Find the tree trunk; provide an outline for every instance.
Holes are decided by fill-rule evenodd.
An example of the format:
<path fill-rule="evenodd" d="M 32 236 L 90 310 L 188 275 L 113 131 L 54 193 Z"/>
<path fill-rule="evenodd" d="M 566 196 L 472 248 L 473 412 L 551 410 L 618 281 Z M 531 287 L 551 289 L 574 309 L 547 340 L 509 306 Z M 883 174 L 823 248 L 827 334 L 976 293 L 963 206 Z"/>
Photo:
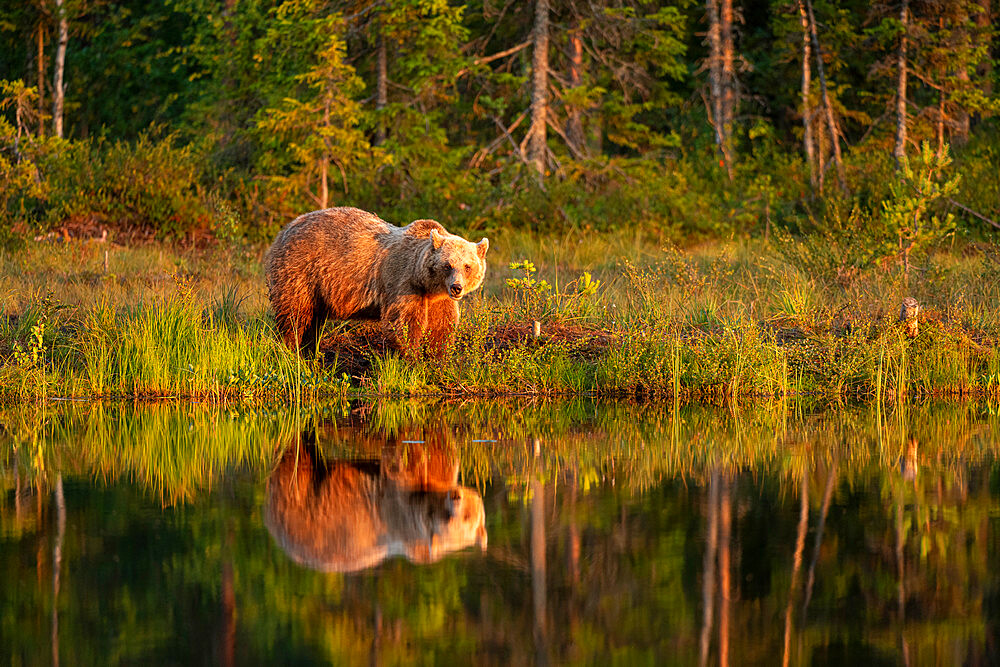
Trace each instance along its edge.
<path fill-rule="evenodd" d="M 375 107 L 377 112 L 382 112 L 387 105 L 388 92 L 387 57 L 387 52 L 383 29 L 380 21 L 376 19 L 375 23 L 376 37 L 376 82 Z M 387 135 L 385 119 L 383 113 L 377 113 L 377 125 L 375 141 L 376 146 L 383 145 Z"/>
<path fill-rule="evenodd" d="M 527 159 L 537 173 L 539 184 L 544 181 L 547 152 L 546 133 L 548 98 L 548 77 L 549 13 L 549 0 L 536 0 L 534 25 L 532 34 L 533 48 L 531 111 L 531 121 L 527 149 Z"/>
<path fill-rule="evenodd" d="M 714 128 L 716 143 L 724 159 L 723 140 L 722 85 L 720 32 L 719 19 L 718 0 L 706 0 L 706 10 L 709 24 L 707 36 L 709 44 L 709 73 L 711 122 Z"/>
<path fill-rule="evenodd" d="M 943 89 L 939 91 L 938 108 L 936 118 L 936 154 L 939 159 L 943 156 L 945 143 L 945 93 Z"/>
<path fill-rule="evenodd" d="M 898 75 L 896 101 L 896 113 L 897 117 L 894 153 L 897 169 L 901 167 L 906 155 L 905 149 L 907 138 L 906 115 L 907 83 L 907 60 L 909 4 L 908 0 L 902 0 L 900 12 L 900 19 L 902 30 L 898 50 L 898 57 L 897 61 Z"/>
<path fill-rule="evenodd" d="M 731 182 L 734 178 L 727 127 L 732 128 L 728 120 L 728 112 L 726 106 L 727 87 L 725 82 L 724 63 L 724 50 L 721 21 L 720 0 L 706 0 L 706 8 L 709 26 L 708 34 L 709 48 L 709 63 L 711 122 L 714 128 L 716 144 L 719 150 L 721 163 L 727 171 L 728 176 Z"/>
<path fill-rule="evenodd" d="M 835 122 L 831 103 L 829 99 L 821 48 L 819 43 L 815 17 L 811 0 L 806 0 L 806 6 L 808 15 L 810 31 L 817 64 L 817 72 L 820 84 L 821 97 L 824 108 L 838 178 L 842 191 L 847 192 L 847 186 L 841 153 L 839 137 Z"/>
<path fill-rule="evenodd" d="M 993 92 L 993 79 L 992 75 L 993 61 L 993 51 L 992 46 L 988 40 L 984 58 L 977 67 L 977 73 L 981 83 L 983 93 L 987 96 L 991 96 Z M 979 13 L 976 16 L 977 33 L 981 36 L 980 39 L 988 39 L 988 37 L 984 37 L 991 26 L 992 16 L 992 6 L 993 0 L 981 0 Z"/>
<path fill-rule="evenodd" d="M 734 45 L 733 26 L 734 18 L 732 0 L 721 0 L 720 15 L 720 41 L 722 62 L 723 126 L 723 135 L 727 149 L 731 149 L 733 126 L 736 104 L 736 81 L 734 57 Z"/>
<path fill-rule="evenodd" d="M 65 0 L 55 0 L 59 39 L 55 58 L 54 69 L 53 98 L 53 132 L 59 138 L 63 138 L 64 77 L 65 57 L 68 40 L 68 22 L 65 5 Z"/>
<path fill-rule="evenodd" d="M 958 144 L 963 144 L 967 142 L 970 128 L 970 116 L 967 110 L 959 105 L 954 111 L 952 142 Z M 958 71 L 956 75 L 961 89 L 966 89 L 969 87 L 970 79 L 969 73 L 967 68 L 963 66 Z"/>
<path fill-rule="evenodd" d="M 568 59 L 569 63 L 569 84 L 571 88 L 576 88 L 582 85 L 583 50 L 582 37 L 579 27 L 575 25 L 569 35 Z M 571 105 L 567 110 L 566 136 L 576 153 L 583 154 L 584 134 L 580 108 Z"/>
<path fill-rule="evenodd" d="M 329 189 L 328 185 L 329 173 L 329 159 L 325 154 L 320 161 L 320 190 L 317 202 L 320 209 L 324 209 L 328 208 L 329 200 Z"/>
<path fill-rule="evenodd" d="M 38 96 L 37 100 L 38 108 L 38 134 L 40 138 L 44 137 L 45 132 L 44 115 L 45 63 L 44 46 L 44 23 L 40 20 L 37 27 L 37 51 L 36 55 Z"/>
<path fill-rule="evenodd" d="M 819 122 L 815 127 L 816 156 L 817 160 L 818 182 L 820 192 L 824 192 L 826 171 L 827 165 L 827 148 L 825 140 L 825 133 L 824 129 L 826 126 L 823 122 Z"/>
<path fill-rule="evenodd" d="M 971 71 L 974 66 L 976 85 L 988 99 L 992 94 L 992 78 L 990 72 L 992 65 L 992 56 L 990 48 L 991 0 L 980 0 L 962 7 L 967 13 L 963 15 L 964 20 L 963 34 L 968 40 L 968 48 L 974 49 L 985 45 L 983 60 L 977 63 L 963 63 L 956 73 L 960 90 L 966 90 L 970 88 Z M 959 104 L 953 111 L 952 134 L 952 143 L 960 145 L 965 144 L 968 140 L 972 119 L 969 112 Z"/>
<path fill-rule="evenodd" d="M 329 200 L 329 188 L 328 184 L 329 176 L 329 160 L 330 141 L 328 137 L 323 138 L 325 150 L 320 159 L 320 186 L 317 202 L 321 210 L 328 208 Z M 331 124 L 330 116 L 332 100 L 329 95 L 325 98 L 324 107 L 324 118 L 323 128 L 329 128 Z"/>
<path fill-rule="evenodd" d="M 809 22 L 803 0 L 799 0 L 798 5 L 802 30 L 802 72 L 801 87 L 803 130 L 803 139 L 805 156 L 808 164 L 811 185 L 814 190 L 817 185 L 812 124 L 812 111 L 810 105 L 811 79 L 811 52 Z"/>

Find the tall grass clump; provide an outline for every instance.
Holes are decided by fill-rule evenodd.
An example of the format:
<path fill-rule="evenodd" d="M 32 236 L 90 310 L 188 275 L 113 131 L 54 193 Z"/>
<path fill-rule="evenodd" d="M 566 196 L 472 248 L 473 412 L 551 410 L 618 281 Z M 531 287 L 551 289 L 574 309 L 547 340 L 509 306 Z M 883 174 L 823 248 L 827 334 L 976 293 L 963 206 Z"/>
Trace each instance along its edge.
<path fill-rule="evenodd" d="M 427 366 L 424 362 L 417 360 L 410 360 L 394 354 L 387 354 L 374 357 L 371 375 L 369 381 L 371 390 L 381 395 L 400 396 L 410 396 L 427 392 L 433 388 L 428 384 Z"/>
<path fill-rule="evenodd" d="M 0 395 L 20 398 L 45 399 L 58 384 L 66 361 L 66 347 L 67 335 L 62 330 L 59 314 L 63 307 L 48 293 L 45 297 L 32 303 L 18 316 L 12 316 L 0 309 L 0 348 L 9 354 L 5 363 L 0 366 Z"/>
<path fill-rule="evenodd" d="M 234 325 L 237 314 L 230 312 L 220 323 L 215 320 L 218 313 L 207 312 L 189 299 L 179 298 L 139 305 L 116 312 L 105 304 L 97 306 L 85 318 L 80 336 L 80 350 L 90 393 L 97 396 L 170 397 L 255 398 L 293 394 L 297 386 L 304 387 L 307 395 L 339 385 L 334 368 L 320 368 L 315 364 L 301 365 L 300 360 L 281 343 L 269 320 L 258 316 Z"/>

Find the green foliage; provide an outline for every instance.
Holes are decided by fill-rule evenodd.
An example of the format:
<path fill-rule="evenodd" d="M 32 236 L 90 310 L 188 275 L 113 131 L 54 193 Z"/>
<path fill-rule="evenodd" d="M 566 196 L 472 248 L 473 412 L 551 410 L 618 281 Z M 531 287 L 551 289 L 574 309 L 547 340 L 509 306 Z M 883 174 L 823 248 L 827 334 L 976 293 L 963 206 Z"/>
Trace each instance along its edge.
<path fill-rule="evenodd" d="M 292 78 L 279 106 L 264 108 L 255 120 L 261 147 L 260 168 L 274 183 L 269 201 L 272 209 L 288 219 L 310 204 L 313 208 L 328 206 L 328 191 L 333 171 L 342 174 L 346 191 L 346 170 L 357 172 L 365 162 L 377 167 L 380 161 L 376 155 L 366 161 L 362 156 L 371 154 L 371 147 L 358 127 L 362 109 L 355 98 L 364 85 L 351 66 L 344 63 L 346 45 L 340 35 L 345 30 L 339 17 L 322 13 L 323 4 L 307 0 L 289 0 L 276 8 L 267 33 L 261 38 L 260 47 L 265 52 L 304 48 L 308 56 L 306 69 Z"/>
<path fill-rule="evenodd" d="M 71 142 L 60 150 L 47 153 L 42 160 L 42 169 L 47 181 L 47 215 L 51 223 L 87 220 L 115 229 L 151 231 L 161 238 L 180 238 L 193 231 L 207 228 L 211 219 L 207 196 L 201 181 L 203 157 L 195 144 L 180 142 L 176 134 L 159 135 L 157 127 L 143 133 L 133 142 L 121 140 L 110 143 L 104 140 Z"/>
<path fill-rule="evenodd" d="M 40 150 L 44 150 L 45 142 L 37 139 L 31 130 L 37 120 L 35 109 L 37 102 L 37 89 L 25 86 L 21 80 L 14 81 L 0 80 L 0 112 L 7 112 L 0 115 L 0 242 L 5 246 L 17 245 L 18 238 L 13 231 L 15 225 L 31 219 L 35 202 L 43 197 L 46 189 L 37 164 Z M 13 125 L 8 119 L 7 114 L 13 115 Z"/>
<path fill-rule="evenodd" d="M 177 129 L 183 113 L 196 99 L 197 89 L 190 85 L 191 70 L 184 62 L 184 50 L 194 18 L 179 11 L 184 4 L 175 0 L 117 0 L 113 2 L 82 3 L 70 1 L 66 3 L 72 20 L 67 66 L 68 96 L 71 104 L 67 118 L 71 127 L 82 131 L 71 135 L 100 134 L 123 139 L 134 139 L 153 124 Z M 50 53 L 55 44 L 48 45 Z"/>
<path fill-rule="evenodd" d="M 267 240 L 292 217 L 320 205 L 354 204 L 398 223 L 431 216 L 458 232 L 528 229 L 541 232 L 635 230 L 636 235 L 675 242 L 809 230 L 837 236 L 858 221 L 899 229 L 908 193 L 889 191 L 889 126 L 883 114 L 894 94 L 895 51 L 902 28 L 893 4 L 815 1 L 830 100 L 844 143 L 850 198 L 831 185 L 833 171 L 805 164 L 801 142 L 801 23 L 795 3 L 765 3 L 745 14 L 738 49 L 741 107 L 733 130 L 737 160 L 732 182 L 720 165 L 701 103 L 707 67 L 699 30 L 705 7 L 689 0 L 574 3 L 551 6 L 547 168 L 542 189 L 525 163 L 525 130 L 530 123 L 533 14 L 527 5 L 478 1 L 462 6 L 440 0 L 359 1 L 248 0 L 223 7 L 207 0 L 128 1 L 69 6 L 72 27 L 67 65 L 66 142 L 51 139 L 52 16 L 38 3 L 0 8 L 0 70 L 23 82 L 43 81 L 42 90 L 8 81 L 0 95 L 0 243 L 13 246 L 38 228 L 103 226 L 167 237 Z M 910 140 L 937 139 L 937 117 L 945 118 L 942 140 L 956 147 L 954 174 L 963 176 L 964 210 L 954 211 L 956 229 L 976 234 L 997 205 L 992 115 L 998 107 L 991 55 L 996 32 L 972 0 L 911 7 L 909 119 Z M 820 84 L 815 76 L 809 95 L 817 163 L 830 163 L 831 141 L 819 115 Z M 891 238 L 898 247 L 899 235 L 883 228 L 882 253 Z M 912 238 L 915 253 L 933 240 Z"/>
<path fill-rule="evenodd" d="M 901 177 L 891 185 L 891 198 L 883 203 L 883 216 L 882 221 L 888 237 L 883 246 L 886 252 L 894 245 L 904 269 L 904 274 L 908 275 L 911 255 L 926 250 L 926 247 L 953 231 L 955 223 L 954 217 L 950 212 L 941 216 L 933 209 L 941 200 L 948 201 L 958 188 L 960 176 L 948 178 L 944 172 L 953 163 L 946 146 L 943 151 L 936 153 L 927 142 L 923 142 L 919 157 L 911 163 L 909 159 L 904 159 L 901 167 Z"/>
<path fill-rule="evenodd" d="M 547 280 L 537 280 L 534 276 L 537 270 L 533 262 L 529 260 L 509 263 L 509 270 L 521 272 L 521 276 L 505 280 L 514 321 L 586 318 L 595 314 L 599 303 L 598 291 L 601 284 L 601 280 L 595 280 L 589 272 L 585 272 L 577 279 L 561 286 L 557 284 L 554 288 Z"/>

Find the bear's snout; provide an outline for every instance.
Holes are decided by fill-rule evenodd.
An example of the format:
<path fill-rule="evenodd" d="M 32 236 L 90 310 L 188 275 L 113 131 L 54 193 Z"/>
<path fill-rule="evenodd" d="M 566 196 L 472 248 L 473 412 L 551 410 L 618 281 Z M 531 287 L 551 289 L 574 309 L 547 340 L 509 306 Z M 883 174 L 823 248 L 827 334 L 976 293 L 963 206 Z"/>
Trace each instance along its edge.
<path fill-rule="evenodd" d="M 449 292 L 451 297 L 457 299 L 461 297 L 463 289 L 462 284 L 458 282 L 454 282 L 450 285 Z"/>

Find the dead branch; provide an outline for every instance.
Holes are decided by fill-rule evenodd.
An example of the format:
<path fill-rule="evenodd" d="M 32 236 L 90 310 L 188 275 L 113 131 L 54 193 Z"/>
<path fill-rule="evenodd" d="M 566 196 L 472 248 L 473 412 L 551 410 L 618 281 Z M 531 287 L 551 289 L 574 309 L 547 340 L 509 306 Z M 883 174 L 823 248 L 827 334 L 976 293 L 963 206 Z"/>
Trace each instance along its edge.
<path fill-rule="evenodd" d="M 1000 223 L 997 222 L 983 215 L 964 205 L 949 197 L 947 201 L 961 210 L 972 215 L 977 218 L 989 224 L 995 228 L 1000 230 Z"/>

